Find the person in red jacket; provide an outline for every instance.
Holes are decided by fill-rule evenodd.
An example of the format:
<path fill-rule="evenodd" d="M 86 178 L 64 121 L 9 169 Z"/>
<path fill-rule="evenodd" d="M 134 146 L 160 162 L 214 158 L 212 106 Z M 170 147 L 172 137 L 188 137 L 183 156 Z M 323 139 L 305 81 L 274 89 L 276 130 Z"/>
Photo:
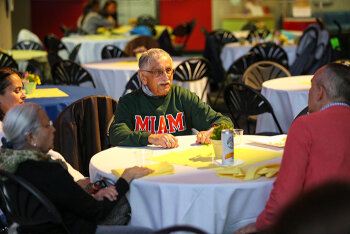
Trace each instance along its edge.
<path fill-rule="evenodd" d="M 308 104 L 310 114 L 299 117 L 294 121 L 289 130 L 279 173 L 269 198 L 264 209 L 258 217 L 256 223 L 251 223 L 235 232 L 237 233 L 249 233 L 267 230 L 273 226 L 281 210 L 294 200 L 296 197 L 304 192 L 329 181 L 346 181 L 350 182 L 350 81 L 350 66 L 336 63 L 331 63 L 324 66 L 317 71 L 311 81 Z"/>

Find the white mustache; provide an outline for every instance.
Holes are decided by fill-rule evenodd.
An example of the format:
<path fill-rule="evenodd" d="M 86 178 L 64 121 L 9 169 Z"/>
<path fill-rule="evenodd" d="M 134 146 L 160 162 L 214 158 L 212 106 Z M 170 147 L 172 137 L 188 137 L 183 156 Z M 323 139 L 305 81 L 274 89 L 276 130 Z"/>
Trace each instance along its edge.
<path fill-rule="evenodd" d="M 158 84 L 159 85 L 171 84 L 170 83 L 169 79 L 168 81 L 164 82 L 165 81 L 159 81 Z"/>

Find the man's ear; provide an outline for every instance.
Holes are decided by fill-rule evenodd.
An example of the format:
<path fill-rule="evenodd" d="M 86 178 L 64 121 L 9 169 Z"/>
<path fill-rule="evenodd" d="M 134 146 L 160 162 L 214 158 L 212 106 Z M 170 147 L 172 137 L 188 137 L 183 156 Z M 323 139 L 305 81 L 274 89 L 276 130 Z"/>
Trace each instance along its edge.
<path fill-rule="evenodd" d="M 33 133 L 32 132 L 28 132 L 26 135 L 26 142 L 30 144 L 31 146 L 33 144 L 34 138 Z"/>
<path fill-rule="evenodd" d="M 142 71 L 138 70 L 138 76 L 139 76 L 141 81 L 143 85 L 147 85 L 147 80 Z"/>
<path fill-rule="evenodd" d="M 327 97 L 326 91 L 323 85 L 319 85 L 318 88 L 317 97 L 317 101 L 320 101 Z"/>

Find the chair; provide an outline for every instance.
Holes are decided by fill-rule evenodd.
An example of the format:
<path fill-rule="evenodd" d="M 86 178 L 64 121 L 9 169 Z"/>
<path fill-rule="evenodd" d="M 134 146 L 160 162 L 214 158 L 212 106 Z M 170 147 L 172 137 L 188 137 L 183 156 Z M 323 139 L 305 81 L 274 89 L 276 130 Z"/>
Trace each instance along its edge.
<path fill-rule="evenodd" d="M 288 69 L 289 66 L 288 61 L 288 56 L 284 49 L 280 46 L 274 43 L 268 42 L 266 43 L 261 43 L 251 48 L 250 51 L 260 55 L 263 59 L 263 60 L 267 60 L 271 61 L 276 62 L 282 65 L 286 68 Z"/>
<path fill-rule="evenodd" d="M 43 50 L 43 46 L 38 43 L 34 41 L 26 40 L 22 40 L 24 41 L 21 41 L 15 44 L 12 48 L 12 49 L 19 50 Z"/>
<path fill-rule="evenodd" d="M 234 82 L 227 86 L 224 92 L 224 97 L 226 105 L 230 112 L 231 116 L 236 128 L 240 128 L 238 121 L 242 116 L 246 118 L 248 134 L 250 134 L 250 124 L 248 116 L 253 115 L 257 115 L 265 113 L 270 113 L 272 116 L 281 134 L 283 133 L 279 123 L 278 122 L 271 105 L 266 98 L 254 89 L 244 84 Z"/>
<path fill-rule="evenodd" d="M 44 44 L 46 48 L 49 53 L 51 52 L 58 53 L 60 50 L 64 50 L 69 54 L 68 50 L 64 44 L 62 42 L 56 35 L 52 34 L 46 34 L 44 38 Z"/>
<path fill-rule="evenodd" d="M 252 64 L 256 62 L 261 61 L 262 59 L 259 55 L 255 54 L 252 52 L 248 52 L 248 53 L 240 57 L 231 64 L 227 72 L 226 71 L 225 79 L 223 83 L 217 92 L 212 92 L 208 94 L 208 101 L 212 107 L 216 110 L 221 112 L 226 111 L 227 111 L 227 109 L 225 105 L 223 95 L 226 85 L 234 81 L 238 82 L 242 82 L 243 78 L 243 74 L 248 67 Z"/>
<path fill-rule="evenodd" d="M 25 180 L 25 179 L 0 169 L 0 174 L 1 178 L 0 183 L 0 187 L 1 195 L 5 203 L 6 209 L 13 221 L 19 224 L 20 226 L 25 225 L 36 225 L 52 223 L 57 225 L 61 233 L 69 233 L 69 232 L 59 212 L 49 199 L 30 183 Z"/>
<path fill-rule="evenodd" d="M 96 87 L 91 75 L 85 68 L 78 64 L 72 61 L 68 60 L 63 60 L 54 64 L 51 70 L 52 77 L 55 84 L 75 85 L 79 86 L 82 83 L 87 82 L 91 82 L 94 88 L 95 87 Z"/>
<path fill-rule="evenodd" d="M 195 58 L 191 58 L 184 61 L 175 68 L 173 79 L 178 81 L 185 82 L 197 81 L 203 78 L 207 78 L 208 79 L 202 94 L 201 99 L 203 99 L 204 94 L 207 87 L 209 83 L 209 81 L 211 74 L 211 70 L 210 63 L 207 59 L 198 57 L 193 57 Z"/>
<path fill-rule="evenodd" d="M 181 232 L 201 234 L 207 234 L 207 233 L 200 229 L 192 226 L 186 225 L 175 225 L 170 227 L 164 228 L 160 230 L 153 232 L 153 234 L 169 234 L 175 232 Z"/>
<path fill-rule="evenodd" d="M 251 29 L 246 39 L 247 40 L 251 43 L 258 41 L 265 40 L 265 39 L 268 35 L 271 32 L 268 29 L 264 28 L 256 28 L 252 30 Z"/>
<path fill-rule="evenodd" d="M 250 65 L 243 75 L 243 80 L 244 84 L 248 85 L 256 90 L 261 91 L 262 87 L 262 83 L 268 80 L 277 78 L 282 77 L 286 77 L 291 76 L 291 75 L 287 69 L 278 63 L 270 61 L 266 61 L 264 60 Z"/>
<path fill-rule="evenodd" d="M 29 30 L 24 28 L 22 28 L 19 32 L 17 36 L 17 42 L 22 42 L 20 41 L 28 40 L 33 41 L 41 45 L 42 48 L 43 46 L 43 45 L 41 41 L 38 36 Z"/>
<path fill-rule="evenodd" d="M 77 44 L 69 54 L 68 59 L 72 61 L 75 61 L 78 53 L 81 47 L 81 43 L 80 43 L 78 44 Z"/>
<path fill-rule="evenodd" d="M 158 48 L 160 47 L 157 41 L 151 37 L 149 36 L 140 36 L 128 42 L 124 50 L 124 52 L 130 56 L 135 56 L 135 52 L 133 50 L 138 47 L 144 46 L 147 50 L 153 48 Z"/>
<path fill-rule="evenodd" d="M 178 43 L 174 44 L 174 46 L 175 50 L 179 52 L 177 53 L 181 53 L 184 50 L 187 45 L 187 43 L 192 32 L 196 24 L 197 20 L 198 19 L 194 19 L 189 22 L 184 22 L 174 28 L 173 31 L 172 35 L 175 36 L 175 41 Z"/>
<path fill-rule="evenodd" d="M 138 75 L 138 72 L 136 72 L 129 80 L 126 85 L 125 89 L 122 95 L 123 97 L 128 91 L 129 90 L 133 91 L 138 89 L 141 88 L 141 83 L 140 79 Z"/>
<path fill-rule="evenodd" d="M 128 57 L 128 55 L 122 50 L 116 46 L 114 45 L 107 45 L 103 47 L 101 53 L 101 57 L 102 59 L 117 58 L 124 57 Z"/>
<path fill-rule="evenodd" d="M 113 116 L 117 106 L 117 101 L 107 96 L 99 95 L 93 95 L 82 98 L 65 108 L 56 119 L 54 123 L 56 130 L 54 144 L 54 149 L 62 154 L 69 163 L 76 169 L 80 171 L 83 175 L 88 176 L 89 174 L 89 163 L 92 156 L 97 153 L 109 147 L 109 141 L 106 134 L 109 121 Z"/>
<path fill-rule="evenodd" d="M 16 61 L 12 58 L 13 57 L 5 53 L 1 52 L 0 53 L 0 67 L 5 67 L 14 68 L 18 70 L 18 65 Z"/>
<path fill-rule="evenodd" d="M 52 70 L 53 66 L 57 63 L 63 61 L 63 59 L 56 53 L 52 52 L 48 52 L 47 57 L 51 70 Z"/>

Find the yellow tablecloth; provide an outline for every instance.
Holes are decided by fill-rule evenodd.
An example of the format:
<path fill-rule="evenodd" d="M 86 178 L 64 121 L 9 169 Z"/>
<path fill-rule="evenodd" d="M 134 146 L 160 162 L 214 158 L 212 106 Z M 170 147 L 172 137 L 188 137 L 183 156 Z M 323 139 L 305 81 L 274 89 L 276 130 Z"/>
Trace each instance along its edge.
<path fill-rule="evenodd" d="M 45 62 L 47 58 L 47 53 L 46 51 L 34 50 L 4 50 L 4 52 L 12 56 L 17 62 L 22 61 L 27 61 L 31 59 L 35 59 L 41 62 Z"/>
<path fill-rule="evenodd" d="M 57 88 L 48 88 L 44 89 L 36 89 L 34 93 L 25 95 L 28 98 L 40 98 L 57 97 L 68 97 L 69 95 Z M 24 91 L 25 93 L 25 90 Z"/>

